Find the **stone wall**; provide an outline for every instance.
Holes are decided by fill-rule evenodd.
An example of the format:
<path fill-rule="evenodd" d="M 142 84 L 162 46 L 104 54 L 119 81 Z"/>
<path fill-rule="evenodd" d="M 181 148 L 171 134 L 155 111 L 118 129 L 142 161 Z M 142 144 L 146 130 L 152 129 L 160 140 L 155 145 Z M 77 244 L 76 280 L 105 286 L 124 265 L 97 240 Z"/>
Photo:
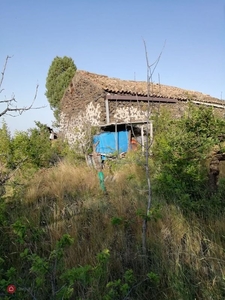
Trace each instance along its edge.
<path fill-rule="evenodd" d="M 96 84 L 84 77 L 80 76 L 78 75 L 74 77 L 61 102 L 60 131 L 68 141 L 70 145 L 79 145 L 82 151 L 90 145 L 91 127 L 106 124 L 106 107 L 105 100 L 106 92 L 104 91 Z M 108 100 L 109 114 L 109 123 L 118 122 L 118 123 L 127 122 L 127 123 L 135 121 L 145 121 L 148 114 L 148 105 L 146 101 L 134 101 Z M 150 104 L 151 113 L 159 112 L 163 108 L 171 112 L 175 119 L 176 118 L 181 117 L 185 112 L 188 106 L 188 102 L 183 101 L 179 101 L 176 103 L 154 103 Z M 214 112 L 220 117 L 224 117 L 225 110 L 222 108 L 214 108 Z"/>
<path fill-rule="evenodd" d="M 101 112 L 105 110 L 104 92 L 87 80 L 79 76 L 74 78 L 64 95 L 61 102 L 60 127 L 60 131 L 66 140 L 67 139 L 70 145 L 75 145 L 83 151 L 87 148 L 90 142 L 91 128 L 93 126 L 97 126 L 105 120 L 105 115 Z"/>
<path fill-rule="evenodd" d="M 154 114 L 160 112 L 161 108 L 171 111 L 172 115 L 176 118 L 181 117 L 184 113 L 187 106 L 187 102 L 169 103 L 150 103 L 149 109 L 147 101 L 115 101 L 109 100 L 109 110 L 110 122 L 127 122 L 142 121 L 146 120 L 150 110 L 150 114 Z"/>
<path fill-rule="evenodd" d="M 120 101 L 108 100 L 109 102 L 109 116 L 110 122 L 118 122 L 118 123 L 135 121 L 142 120 L 140 121 L 146 120 L 147 116 L 147 107 L 146 105 L 142 105 L 137 101 Z"/>

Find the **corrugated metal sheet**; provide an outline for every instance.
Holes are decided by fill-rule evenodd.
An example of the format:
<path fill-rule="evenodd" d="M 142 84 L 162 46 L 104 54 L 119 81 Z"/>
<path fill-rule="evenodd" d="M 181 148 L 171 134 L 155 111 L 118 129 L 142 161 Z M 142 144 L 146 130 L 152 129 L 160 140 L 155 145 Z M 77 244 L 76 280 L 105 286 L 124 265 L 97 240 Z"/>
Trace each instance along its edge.
<path fill-rule="evenodd" d="M 105 132 L 94 136 L 93 141 L 94 145 L 98 142 L 98 144 L 95 151 L 102 154 L 100 155 L 107 156 L 114 153 L 118 151 L 120 153 L 129 151 L 128 150 L 129 145 L 128 136 L 128 132 L 126 131 L 121 131 L 117 132 Z"/>

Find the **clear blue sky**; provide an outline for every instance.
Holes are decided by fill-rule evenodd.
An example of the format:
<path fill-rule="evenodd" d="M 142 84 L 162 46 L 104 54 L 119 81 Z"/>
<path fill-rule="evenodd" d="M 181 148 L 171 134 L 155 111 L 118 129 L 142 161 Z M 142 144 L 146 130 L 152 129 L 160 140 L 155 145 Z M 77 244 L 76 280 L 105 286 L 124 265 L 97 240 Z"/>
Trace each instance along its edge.
<path fill-rule="evenodd" d="M 146 41 L 150 63 L 154 62 L 158 56 L 166 39 L 166 45 L 152 81 L 157 82 L 159 73 L 161 83 L 187 89 L 199 91 L 212 96 L 225 99 L 225 0 L 105 0 L 40 0 L 36 1 L 28 0 L 1 0 L 0 4 L 1 12 L 0 43 L 0 66 L 2 70 L 6 55 L 14 55 L 8 65 L 3 85 L 4 90 L 0 95 L 0 100 L 15 94 L 19 106 L 26 106 L 30 104 L 34 96 L 36 84 L 40 84 L 36 106 L 47 105 L 45 109 L 29 111 L 16 118 L 6 118 L 7 122 L 11 131 L 20 130 L 26 130 L 35 126 L 34 120 L 51 125 L 54 119 L 45 96 L 45 83 L 48 70 L 55 56 L 67 56 L 72 57 L 78 69 L 84 70 L 122 79 L 146 80 L 146 66 L 143 39 Z"/>

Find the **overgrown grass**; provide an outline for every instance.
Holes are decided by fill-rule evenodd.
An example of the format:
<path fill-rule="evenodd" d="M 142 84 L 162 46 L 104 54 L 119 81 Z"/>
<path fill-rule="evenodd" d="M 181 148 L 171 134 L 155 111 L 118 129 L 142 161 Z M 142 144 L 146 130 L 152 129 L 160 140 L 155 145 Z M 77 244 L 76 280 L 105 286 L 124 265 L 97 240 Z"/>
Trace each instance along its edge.
<path fill-rule="evenodd" d="M 40 170 L 30 182 L 23 199 L 7 206 L 8 219 L 4 228 L 8 230 L 8 241 L 3 237 L 1 249 L 4 257 L 11 256 L 7 266 L 14 264 L 21 271 L 29 266 L 21 263 L 19 253 L 27 248 L 41 256 L 46 257 L 54 248 L 59 240 L 64 234 L 69 234 L 74 240 L 74 244 L 64 251 L 65 264 L 67 269 L 98 265 L 97 255 L 106 249 L 110 254 L 105 271 L 101 271 L 95 281 L 88 281 L 82 285 L 75 281 L 72 299 L 180 299 L 184 300 L 201 299 L 223 299 L 225 291 L 224 279 L 225 269 L 224 244 L 224 221 L 222 217 L 207 222 L 197 218 L 194 214 L 190 217 L 184 216 L 179 208 L 153 195 L 153 205 L 149 216 L 147 236 L 148 258 L 147 270 L 143 265 L 142 249 L 141 245 L 143 214 L 146 208 L 147 195 L 145 173 L 142 164 L 133 163 L 128 159 L 128 163 L 122 162 L 123 166 L 114 166 L 113 171 L 105 170 L 105 176 L 109 175 L 106 184 L 107 193 L 101 192 L 96 171 L 87 167 L 83 164 L 75 165 L 63 162 L 52 168 Z M 133 270 L 134 279 L 125 290 L 123 277 L 127 270 Z M 23 228 L 21 224 L 25 226 L 23 239 L 24 243 L 16 242 L 15 237 L 16 232 L 21 234 Z M 90 274 L 98 274 L 88 267 Z M 11 224 L 20 219 L 16 227 Z M 106 286 L 109 282 L 112 289 Z M 6 236 L 1 232 L 2 237 Z"/>

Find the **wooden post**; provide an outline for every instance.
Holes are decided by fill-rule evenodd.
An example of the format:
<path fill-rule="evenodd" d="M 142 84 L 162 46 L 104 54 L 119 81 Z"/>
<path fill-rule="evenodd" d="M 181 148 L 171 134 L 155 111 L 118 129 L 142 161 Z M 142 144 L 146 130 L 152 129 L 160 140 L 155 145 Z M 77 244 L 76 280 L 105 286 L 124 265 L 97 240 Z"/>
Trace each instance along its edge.
<path fill-rule="evenodd" d="M 108 125 L 110 121 L 109 112 L 109 104 L 108 99 L 105 99 L 106 113 L 106 122 Z"/>
<path fill-rule="evenodd" d="M 118 135 L 117 122 L 115 124 L 115 142 L 116 146 L 117 156 L 119 155 L 118 150 L 119 150 L 118 147 Z"/>

